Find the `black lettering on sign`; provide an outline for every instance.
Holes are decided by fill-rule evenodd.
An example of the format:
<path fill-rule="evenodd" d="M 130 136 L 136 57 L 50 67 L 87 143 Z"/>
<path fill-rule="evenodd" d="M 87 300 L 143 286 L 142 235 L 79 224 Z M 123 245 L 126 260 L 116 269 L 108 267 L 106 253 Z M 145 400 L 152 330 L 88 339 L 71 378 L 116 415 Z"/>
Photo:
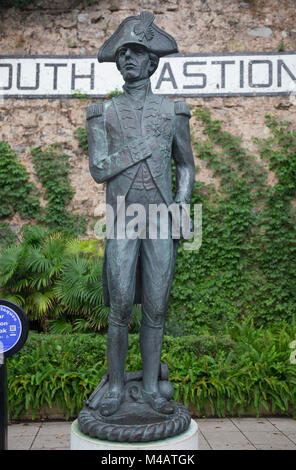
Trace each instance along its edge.
<path fill-rule="evenodd" d="M 57 88 L 58 71 L 58 67 L 67 67 L 68 64 L 66 63 L 45 63 L 44 65 L 47 67 L 52 67 L 54 68 L 53 73 L 53 89 L 56 90 Z"/>
<path fill-rule="evenodd" d="M 223 60 L 221 61 L 213 61 L 211 62 L 212 64 L 221 65 L 221 88 L 225 88 L 225 71 L 226 65 L 231 65 L 235 64 L 235 61 L 229 61 Z"/>
<path fill-rule="evenodd" d="M 287 66 L 284 62 L 283 60 L 279 59 L 277 63 L 277 65 L 278 85 L 280 88 L 282 85 L 282 69 L 284 69 L 292 79 L 294 81 L 296 81 L 296 77 L 295 76 Z"/>
<path fill-rule="evenodd" d="M 240 88 L 243 88 L 244 86 L 244 61 L 242 60 L 240 60 Z"/>
<path fill-rule="evenodd" d="M 272 78 L 272 70 L 273 70 L 272 66 L 272 62 L 269 60 L 252 60 L 249 62 L 248 69 L 248 76 L 249 86 L 255 88 L 261 88 L 270 87 L 272 84 L 273 79 Z M 254 83 L 253 80 L 253 65 L 255 64 L 267 64 L 268 66 L 268 82 L 266 83 Z"/>
<path fill-rule="evenodd" d="M 188 67 L 198 65 L 196 66 L 205 65 L 208 63 L 205 61 L 200 62 L 198 61 L 192 61 L 190 62 L 184 62 L 183 67 L 183 72 L 184 76 L 189 77 L 197 77 L 202 79 L 202 83 L 201 84 L 191 85 L 185 85 L 184 84 L 183 89 L 198 89 L 205 88 L 206 86 L 207 79 L 206 74 L 202 73 L 196 73 L 188 72 Z"/>
<path fill-rule="evenodd" d="M 164 82 L 171 82 L 174 89 L 177 89 L 177 85 L 169 62 L 165 62 L 160 74 L 156 87 L 156 89 L 159 89 L 163 81 Z M 164 76 L 167 71 L 169 76 L 170 77 L 166 77 Z"/>
<path fill-rule="evenodd" d="M 252 96 L 289 95 L 296 90 L 296 51 L 289 52 L 257 52 L 204 54 L 176 54 L 171 57 L 161 58 L 161 62 L 152 82 L 152 88 L 155 94 L 181 97 Z M 90 97 L 97 98 L 105 98 L 109 92 L 115 89 L 121 89 L 122 83 L 122 78 L 116 69 L 116 64 L 101 64 L 97 70 L 96 56 L 16 56 L 0 55 L 0 97 L 4 99 L 13 98 L 74 98 L 73 91 L 76 89 Z"/>
<path fill-rule="evenodd" d="M 19 63 L 17 65 L 17 89 L 22 90 L 36 90 L 39 88 L 40 74 L 40 65 L 38 62 L 36 65 L 35 84 L 36 85 L 30 86 L 21 86 L 21 69 L 22 65 L 23 64 Z"/>
<path fill-rule="evenodd" d="M 75 90 L 75 81 L 76 79 L 80 79 L 89 78 L 90 80 L 90 89 L 93 90 L 94 88 L 94 63 L 91 63 L 91 73 L 88 75 L 81 74 L 83 75 L 76 74 L 76 70 L 75 69 L 76 65 L 74 62 L 72 65 L 71 90 Z"/>
<path fill-rule="evenodd" d="M 9 90 L 12 86 L 12 75 L 13 73 L 12 64 L 0 64 L 0 67 L 8 67 L 8 83 L 7 85 L 3 85 L 4 79 L 2 79 L 2 74 L 1 72 L 0 79 L 0 90 Z"/>

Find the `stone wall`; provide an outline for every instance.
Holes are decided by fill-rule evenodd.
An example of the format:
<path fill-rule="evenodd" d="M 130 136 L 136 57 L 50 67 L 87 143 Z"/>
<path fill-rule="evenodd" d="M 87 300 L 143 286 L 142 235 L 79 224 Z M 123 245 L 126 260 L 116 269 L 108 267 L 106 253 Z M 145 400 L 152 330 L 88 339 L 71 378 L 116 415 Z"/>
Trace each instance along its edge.
<path fill-rule="evenodd" d="M 137 14 L 144 9 L 151 11 L 156 15 L 156 24 L 174 36 L 182 53 L 258 51 L 296 50 L 295 0 L 251 0 L 242 2 L 237 0 L 88 0 L 43 0 L 35 3 L 24 10 L 0 8 L 0 40 L 1 54 L 32 54 L 71 55 L 96 54 L 98 49 L 126 16 Z M 87 214 L 93 221 L 103 214 L 104 188 L 93 181 L 89 174 L 87 157 L 79 148 L 73 131 L 85 125 L 85 108 L 93 101 L 74 99 L 31 99 L 26 100 L 8 99 L 1 105 L 0 126 L 0 139 L 8 141 L 30 172 L 32 179 L 40 187 L 33 170 L 30 154 L 30 147 L 40 145 L 44 147 L 52 143 L 60 143 L 71 157 L 72 169 L 71 178 L 76 194 L 71 204 L 73 210 Z M 201 104 L 211 109 L 213 116 L 224 121 L 226 129 L 243 138 L 244 145 L 253 149 L 252 136 L 267 136 L 269 132 L 264 123 L 265 113 L 276 114 L 282 119 L 295 122 L 295 103 L 287 97 L 192 98 L 186 101 L 191 105 Z M 196 162 L 200 168 L 196 176 L 198 180 L 217 183 L 212 177 L 211 171 L 205 168 L 204 162 Z M 11 221 L 17 230 L 24 223 L 17 214 Z M 197 137 L 203 137 L 193 117 L 190 123 Z M 270 185 L 275 181 L 270 173 Z"/>

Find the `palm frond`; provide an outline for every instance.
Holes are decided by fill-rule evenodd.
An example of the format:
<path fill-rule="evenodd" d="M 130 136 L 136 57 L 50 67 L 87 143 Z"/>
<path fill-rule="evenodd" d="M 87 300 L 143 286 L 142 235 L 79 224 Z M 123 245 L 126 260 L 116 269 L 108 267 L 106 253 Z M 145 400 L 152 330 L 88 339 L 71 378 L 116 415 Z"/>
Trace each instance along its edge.
<path fill-rule="evenodd" d="M 55 296 L 53 291 L 51 290 L 47 290 L 49 291 L 42 292 L 38 291 L 33 293 L 26 298 L 26 305 L 29 311 L 30 311 L 38 318 L 43 317 L 48 311 L 52 305 Z"/>
<path fill-rule="evenodd" d="M 77 239 L 78 238 L 75 238 L 68 240 L 65 245 L 66 252 L 71 255 L 77 255 L 81 253 L 81 240 Z"/>
<path fill-rule="evenodd" d="M 27 225 L 23 227 L 22 232 L 22 236 L 24 244 L 34 247 L 41 245 L 41 244 L 48 234 L 48 231 L 45 226 L 41 225 Z"/>
<path fill-rule="evenodd" d="M 4 291 L 0 291 L 0 297 L 5 299 L 6 300 L 13 302 L 18 305 L 20 306 L 24 305 L 25 301 L 24 297 L 18 294 L 12 294 Z"/>
<path fill-rule="evenodd" d="M 67 321 L 66 318 L 61 318 L 57 319 L 53 319 L 48 321 L 48 325 L 50 333 L 55 334 L 69 334 L 73 332 L 73 330 L 71 322 Z"/>
<path fill-rule="evenodd" d="M 85 315 L 89 323 L 94 330 L 99 330 L 108 325 L 109 308 L 104 305 L 99 305 L 91 312 L 86 312 Z"/>
<path fill-rule="evenodd" d="M 1 252 L 0 263 L 0 272 L 1 286 L 5 286 L 8 281 L 13 277 L 17 270 L 22 260 L 23 256 L 23 247 L 20 245 L 14 245 L 5 249 Z"/>
<path fill-rule="evenodd" d="M 81 311 L 82 307 L 87 311 L 89 305 L 93 305 L 96 302 L 102 303 L 101 284 L 101 263 L 96 263 L 82 256 L 71 256 L 66 262 L 63 267 L 60 279 L 56 283 L 54 290 L 59 300 L 64 303 L 67 307 Z"/>
<path fill-rule="evenodd" d="M 49 259 L 47 259 L 45 255 L 41 252 L 39 248 L 36 248 L 30 247 L 28 251 L 28 255 L 26 258 L 25 262 L 24 262 L 26 269 L 31 270 L 35 273 L 42 273 L 47 272 L 51 268 L 51 264 Z"/>
<path fill-rule="evenodd" d="M 76 333 L 88 333 L 93 331 L 93 327 L 92 329 L 90 322 L 87 319 L 83 318 L 77 318 L 73 323 L 73 331 Z"/>

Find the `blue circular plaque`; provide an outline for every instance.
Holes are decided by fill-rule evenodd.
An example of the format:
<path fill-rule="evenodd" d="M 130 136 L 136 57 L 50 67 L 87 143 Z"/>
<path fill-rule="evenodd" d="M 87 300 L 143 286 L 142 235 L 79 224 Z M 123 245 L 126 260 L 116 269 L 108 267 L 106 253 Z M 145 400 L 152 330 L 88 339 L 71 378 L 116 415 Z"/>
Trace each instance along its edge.
<path fill-rule="evenodd" d="M 4 354 L 6 358 L 16 353 L 23 345 L 27 339 L 28 329 L 28 320 L 23 310 L 17 305 L 12 302 L 6 300 L 0 299 L 0 353 Z"/>

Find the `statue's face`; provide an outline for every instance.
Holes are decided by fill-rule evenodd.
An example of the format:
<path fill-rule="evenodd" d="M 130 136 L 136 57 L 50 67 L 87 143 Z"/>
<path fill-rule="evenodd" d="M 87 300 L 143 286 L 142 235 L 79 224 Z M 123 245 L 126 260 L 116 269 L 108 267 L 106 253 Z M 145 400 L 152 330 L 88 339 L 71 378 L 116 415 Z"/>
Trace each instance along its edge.
<path fill-rule="evenodd" d="M 128 45 L 120 47 L 117 52 L 117 59 L 116 63 L 119 70 L 122 75 L 125 82 L 130 82 L 146 78 L 148 78 L 150 75 L 152 65 L 151 64 L 149 53 L 146 48 L 140 45 L 132 44 L 133 45 L 128 44 Z"/>

